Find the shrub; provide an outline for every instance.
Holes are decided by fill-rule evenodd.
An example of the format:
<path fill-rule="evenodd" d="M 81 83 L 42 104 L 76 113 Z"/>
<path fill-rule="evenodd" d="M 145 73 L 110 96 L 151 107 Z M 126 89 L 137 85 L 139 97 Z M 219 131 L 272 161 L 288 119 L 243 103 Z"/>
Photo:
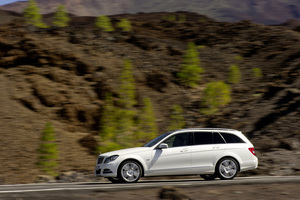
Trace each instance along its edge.
<path fill-rule="evenodd" d="M 204 90 L 203 94 L 202 103 L 203 108 L 201 110 L 202 113 L 208 115 L 216 113 L 220 107 L 224 106 L 230 103 L 231 99 L 231 91 L 230 86 L 225 83 L 222 81 L 215 81 L 207 84 L 205 89 Z"/>
<path fill-rule="evenodd" d="M 66 11 L 65 6 L 63 5 L 59 5 L 56 11 L 54 16 L 54 20 L 53 22 L 54 26 L 60 27 L 64 27 L 68 26 L 68 21 L 69 23 L 70 19 L 67 12 Z"/>
<path fill-rule="evenodd" d="M 239 83 L 241 80 L 241 73 L 239 67 L 236 65 L 231 65 L 230 68 L 229 75 L 228 79 L 229 83 Z"/>
<path fill-rule="evenodd" d="M 164 20 L 169 21 L 176 21 L 176 15 L 174 14 L 167 14 L 169 15 L 165 15 L 161 18 Z"/>
<path fill-rule="evenodd" d="M 254 68 L 252 68 L 253 76 L 256 78 L 261 78 L 263 76 L 262 71 L 260 68 L 256 67 Z"/>
<path fill-rule="evenodd" d="M 244 56 L 239 55 L 235 56 L 235 59 L 238 60 L 243 60 L 244 58 L 242 57 Z"/>
<path fill-rule="evenodd" d="M 178 77 L 180 82 L 185 85 L 191 87 L 195 87 L 198 83 L 201 78 L 200 74 L 204 72 L 204 69 L 200 67 L 200 59 L 199 57 L 197 48 L 194 43 L 189 43 L 188 46 L 188 48 L 184 56 L 183 57 L 183 62 L 182 66 L 181 71 L 177 73 L 177 77 Z"/>
<path fill-rule="evenodd" d="M 37 165 L 41 166 L 42 170 L 46 172 L 51 175 L 55 176 L 56 175 L 55 170 L 56 165 L 57 167 L 57 160 L 56 162 L 58 155 L 57 149 L 57 145 L 55 142 L 56 137 L 55 134 L 54 129 L 51 123 L 47 122 L 45 126 L 45 128 L 42 133 L 41 139 L 42 143 L 40 145 L 38 149 L 39 156 Z"/>
<path fill-rule="evenodd" d="M 109 17 L 104 15 L 100 15 L 102 16 L 98 16 L 96 20 L 96 24 L 95 22 L 96 27 L 101 29 L 102 30 L 106 32 L 110 32 L 114 31 L 114 28 L 112 26 L 111 21 Z"/>
<path fill-rule="evenodd" d="M 117 27 L 119 28 L 124 32 L 130 32 L 131 30 L 131 23 L 129 20 L 125 19 L 122 19 L 118 22 Z"/>
<path fill-rule="evenodd" d="M 24 16 L 26 19 L 26 23 L 37 27 L 40 28 L 47 28 L 47 25 L 42 22 L 42 16 L 39 11 L 39 9 L 35 0 L 29 0 L 28 4 L 24 11 Z"/>
<path fill-rule="evenodd" d="M 184 23 L 182 22 L 186 22 L 186 16 L 184 14 L 180 14 L 179 17 L 179 22 Z"/>

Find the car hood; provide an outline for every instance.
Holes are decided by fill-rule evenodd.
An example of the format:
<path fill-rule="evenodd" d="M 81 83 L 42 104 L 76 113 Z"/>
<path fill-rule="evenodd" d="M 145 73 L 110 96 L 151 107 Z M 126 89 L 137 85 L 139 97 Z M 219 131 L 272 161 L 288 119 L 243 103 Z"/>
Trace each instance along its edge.
<path fill-rule="evenodd" d="M 130 148 L 121 150 L 113 151 L 102 154 L 101 155 L 101 156 L 105 156 L 120 155 L 118 156 L 122 155 L 131 154 L 138 153 L 142 152 L 147 151 L 151 148 L 149 147 L 136 147 L 134 148 Z"/>

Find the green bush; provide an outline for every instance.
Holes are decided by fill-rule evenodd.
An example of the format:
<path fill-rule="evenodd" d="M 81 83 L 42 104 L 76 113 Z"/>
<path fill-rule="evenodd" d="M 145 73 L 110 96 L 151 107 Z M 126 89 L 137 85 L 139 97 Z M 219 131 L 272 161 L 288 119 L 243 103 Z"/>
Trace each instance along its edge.
<path fill-rule="evenodd" d="M 42 16 L 39 11 L 39 9 L 35 0 L 29 0 L 27 5 L 24 11 L 24 16 L 26 20 L 26 23 L 37 27 L 40 28 L 47 28 L 47 25 L 42 22 Z"/>
<path fill-rule="evenodd" d="M 256 78 L 261 78 L 263 76 L 262 71 L 260 68 L 256 67 L 254 68 L 252 68 L 253 76 Z"/>
<path fill-rule="evenodd" d="M 131 22 L 129 20 L 125 19 L 121 19 L 117 24 L 118 29 L 119 28 L 124 32 L 130 32 L 131 30 Z"/>
<path fill-rule="evenodd" d="M 239 83 L 241 80 L 241 72 L 238 66 L 236 65 L 231 65 L 230 68 L 229 75 L 228 79 L 229 83 Z"/>
<path fill-rule="evenodd" d="M 183 62 L 181 70 L 177 73 L 177 77 L 178 77 L 180 82 L 185 85 L 189 87 L 194 87 L 197 85 L 201 78 L 201 73 L 204 73 L 204 69 L 200 67 L 200 59 L 199 57 L 197 48 L 195 44 L 191 42 L 191 43 L 188 44 L 188 48 L 184 56 L 183 57 Z"/>
<path fill-rule="evenodd" d="M 95 22 L 96 27 L 101 29 L 102 30 L 106 32 L 110 32 L 114 31 L 114 29 L 111 23 L 111 21 L 109 17 L 104 15 L 100 15 L 102 16 L 98 16 L 96 20 L 96 24 Z"/>
<path fill-rule="evenodd" d="M 202 106 L 205 107 L 201 109 L 201 112 L 206 115 L 210 115 L 216 113 L 220 107 L 224 106 L 230 103 L 231 99 L 231 87 L 222 81 L 215 81 L 207 84 L 205 89 L 204 89 L 202 101 Z"/>
<path fill-rule="evenodd" d="M 67 12 L 66 11 L 65 6 L 63 5 L 59 5 L 57 8 L 57 9 L 54 15 L 54 20 L 53 22 L 54 26 L 59 27 L 64 27 L 68 26 L 68 21 L 69 23 L 70 19 Z"/>
<path fill-rule="evenodd" d="M 57 163 L 58 153 L 57 149 L 57 145 L 55 141 L 56 137 L 53 126 L 50 122 L 46 122 L 45 128 L 42 133 L 41 139 L 41 143 L 38 149 L 38 155 L 39 153 L 38 162 L 37 164 L 42 168 L 43 172 L 44 171 L 51 175 L 55 176 L 56 175 L 55 168 L 58 164 Z"/>
<path fill-rule="evenodd" d="M 185 120 L 183 114 L 183 110 L 181 106 L 179 105 L 174 105 L 172 109 L 172 112 L 170 116 L 170 124 L 168 130 L 176 130 L 181 129 L 185 127 Z"/>

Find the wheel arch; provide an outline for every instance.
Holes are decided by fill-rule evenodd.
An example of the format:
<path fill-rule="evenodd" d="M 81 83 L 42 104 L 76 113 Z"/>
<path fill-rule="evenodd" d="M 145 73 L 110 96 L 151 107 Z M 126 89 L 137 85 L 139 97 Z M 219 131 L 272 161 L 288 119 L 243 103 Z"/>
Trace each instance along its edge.
<path fill-rule="evenodd" d="M 238 159 L 233 156 L 224 156 L 220 158 L 216 163 L 215 167 L 215 173 L 217 169 L 216 169 L 218 166 L 218 165 L 222 159 L 229 158 L 234 159 L 237 163 L 238 167 L 237 165 L 238 169 L 237 171 L 240 172 L 240 165 L 241 165 Z"/>
<path fill-rule="evenodd" d="M 143 165 L 138 159 L 132 158 L 129 158 L 125 159 L 121 162 L 120 163 L 117 169 L 117 173 L 119 177 L 120 167 L 120 165 L 121 167 L 123 163 L 127 161 L 133 161 L 137 162 L 140 166 L 142 171 L 141 177 L 144 177 L 144 173 L 145 169 Z"/>

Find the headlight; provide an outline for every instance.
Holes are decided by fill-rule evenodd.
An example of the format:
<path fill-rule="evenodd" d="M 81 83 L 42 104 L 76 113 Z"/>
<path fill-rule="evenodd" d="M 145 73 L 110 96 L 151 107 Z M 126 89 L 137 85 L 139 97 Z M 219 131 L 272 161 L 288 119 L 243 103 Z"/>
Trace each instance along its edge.
<path fill-rule="evenodd" d="M 118 155 L 114 155 L 112 156 L 111 156 L 105 159 L 104 163 L 108 163 L 113 161 L 117 159 L 118 157 Z"/>

